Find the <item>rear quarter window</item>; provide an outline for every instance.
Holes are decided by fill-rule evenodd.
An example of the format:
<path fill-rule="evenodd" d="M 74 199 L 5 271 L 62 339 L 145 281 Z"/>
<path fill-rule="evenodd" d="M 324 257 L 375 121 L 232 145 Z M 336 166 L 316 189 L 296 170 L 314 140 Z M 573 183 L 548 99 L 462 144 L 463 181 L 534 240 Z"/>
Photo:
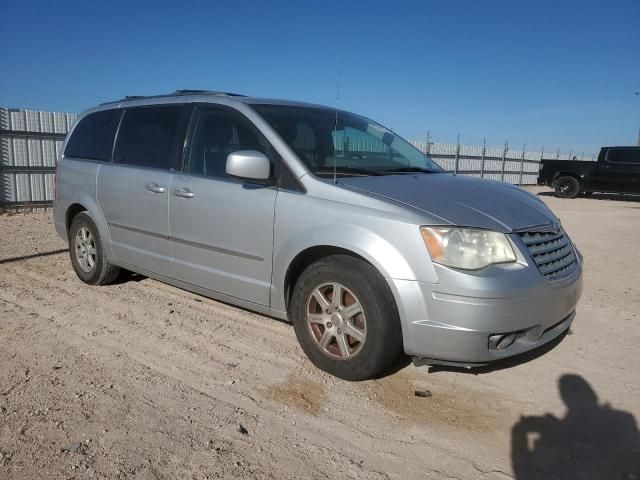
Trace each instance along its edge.
<path fill-rule="evenodd" d="M 121 112 L 120 110 L 106 110 L 89 114 L 80 120 L 79 124 L 75 127 L 67 144 L 64 153 L 65 157 L 81 158 L 102 161 L 110 161 L 114 138 Z"/>

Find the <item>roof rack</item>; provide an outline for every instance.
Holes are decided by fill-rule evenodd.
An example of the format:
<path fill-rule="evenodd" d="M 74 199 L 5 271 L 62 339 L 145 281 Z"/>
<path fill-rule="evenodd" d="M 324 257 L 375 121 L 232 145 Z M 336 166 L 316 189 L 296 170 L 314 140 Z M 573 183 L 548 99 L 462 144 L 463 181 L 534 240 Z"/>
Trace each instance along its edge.
<path fill-rule="evenodd" d="M 130 96 L 126 96 L 121 99 L 102 103 L 101 105 L 111 104 L 134 100 L 157 98 L 163 98 L 177 96 L 207 95 L 220 96 L 245 97 L 245 95 L 235 93 L 218 91 L 189 89 L 179 89 L 172 93 L 146 96 L 140 96 L 136 95 Z"/>
<path fill-rule="evenodd" d="M 245 97 L 245 95 L 235 93 L 219 91 L 203 90 L 184 89 L 180 89 L 175 91 L 172 95 L 213 95 L 230 96 Z"/>

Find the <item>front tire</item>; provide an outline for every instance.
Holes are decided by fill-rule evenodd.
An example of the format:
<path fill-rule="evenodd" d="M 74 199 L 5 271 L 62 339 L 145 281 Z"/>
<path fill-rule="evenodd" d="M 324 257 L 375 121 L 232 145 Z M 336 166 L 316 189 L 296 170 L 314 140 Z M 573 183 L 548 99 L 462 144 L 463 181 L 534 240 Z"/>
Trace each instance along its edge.
<path fill-rule="evenodd" d="M 356 381 L 376 378 L 388 371 L 401 353 L 402 345 L 402 336 L 399 317 L 393 296 L 385 280 L 374 267 L 362 260 L 348 255 L 335 255 L 321 260 L 307 267 L 296 282 L 290 304 L 290 314 L 299 343 L 311 362 L 319 368 L 341 379 Z"/>
<path fill-rule="evenodd" d="M 89 215 L 85 212 L 81 212 L 74 217 L 69 230 L 69 248 L 71 263 L 79 279 L 90 285 L 102 285 L 110 283 L 115 280 L 120 271 L 119 267 L 110 264 L 106 258 L 101 240 L 99 236 L 97 228 Z"/>
<path fill-rule="evenodd" d="M 574 177 L 570 176 L 561 176 L 556 180 L 555 187 L 555 191 L 556 195 L 560 198 L 576 198 L 580 193 L 580 181 Z"/>

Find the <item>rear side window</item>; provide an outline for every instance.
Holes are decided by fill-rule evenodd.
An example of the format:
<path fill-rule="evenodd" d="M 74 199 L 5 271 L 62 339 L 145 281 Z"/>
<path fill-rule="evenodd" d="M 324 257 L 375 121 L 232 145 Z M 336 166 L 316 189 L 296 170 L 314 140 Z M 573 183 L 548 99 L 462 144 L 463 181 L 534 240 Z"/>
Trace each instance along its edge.
<path fill-rule="evenodd" d="M 620 163 L 629 163 L 640 164 L 640 149 L 610 149 L 607 154 L 607 160 L 611 162 Z"/>
<path fill-rule="evenodd" d="M 139 108 L 126 110 L 119 129 L 114 158 L 115 162 L 126 164 L 164 169 L 175 169 L 177 162 L 178 141 L 180 120 L 183 110 L 182 106 Z"/>
<path fill-rule="evenodd" d="M 64 155 L 68 157 L 82 158 L 103 161 L 110 161 L 115 133 L 121 112 L 120 110 L 107 110 L 90 114 L 83 118 L 80 122 L 74 129 L 65 149 Z"/>

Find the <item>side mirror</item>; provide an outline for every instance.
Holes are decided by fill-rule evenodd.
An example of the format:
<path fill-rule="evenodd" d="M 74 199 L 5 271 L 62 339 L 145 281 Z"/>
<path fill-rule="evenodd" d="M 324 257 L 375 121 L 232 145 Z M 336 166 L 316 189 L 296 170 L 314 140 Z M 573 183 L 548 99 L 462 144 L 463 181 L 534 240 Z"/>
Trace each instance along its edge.
<path fill-rule="evenodd" d="M 226 165 L 226 173 L 231 176 L 243 179 L 263 182 L 271 179 L 271 164 L 267 156 L 261 152 L 253 150 L 242 150 L 228 154 Z"/>

